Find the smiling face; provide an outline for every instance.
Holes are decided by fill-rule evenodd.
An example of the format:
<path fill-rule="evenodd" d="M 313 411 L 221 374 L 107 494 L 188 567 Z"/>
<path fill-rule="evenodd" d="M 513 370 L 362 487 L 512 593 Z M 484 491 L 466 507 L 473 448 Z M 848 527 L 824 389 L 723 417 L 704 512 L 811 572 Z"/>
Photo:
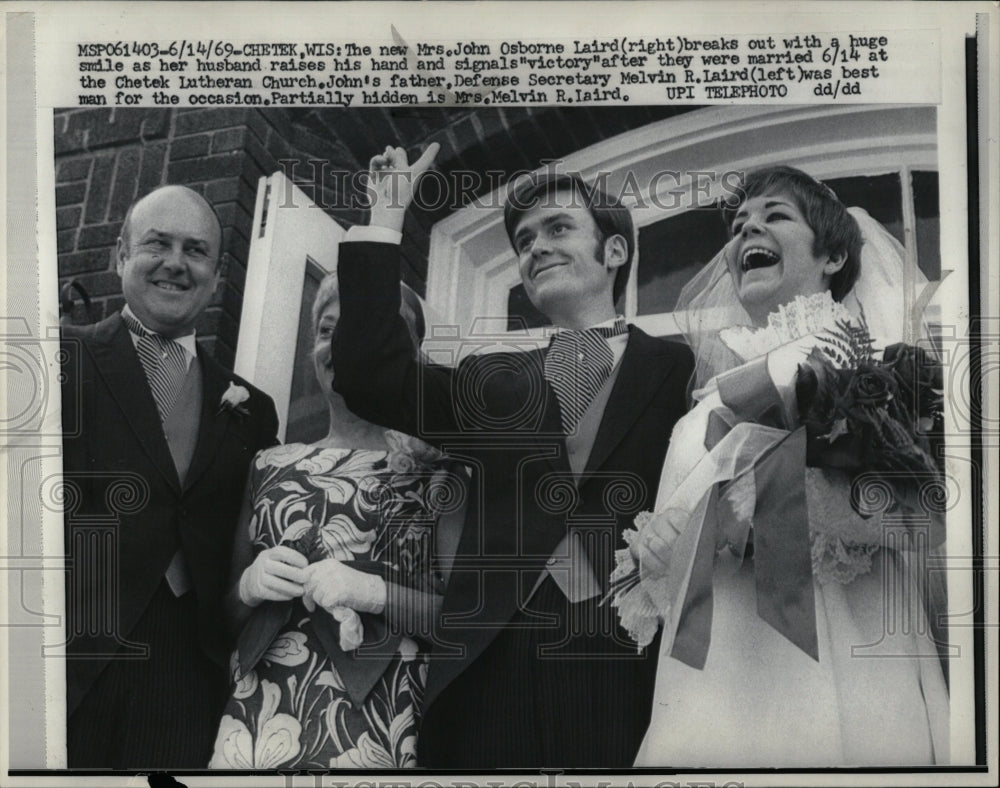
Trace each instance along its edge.
<path fill-rule="evenodd" d="M 583 328 L 614 317 L 613 289 L 616 270 L 626 262 L 627 249 L 623 236 L 615 235 L 601 241 L 601 234 L 591 213 L 569 190 L 559 190 L 535 207 L 525 212 L 512 233 L 512 242 L 519 261 L 519 273 L 531 302 L 557 325 L 569 328 Z"/>
<path fill-rule="evenodd" d="M 221 241 L 221 232 L 216 217 L 202 197 L 184 187 L 170 186 L 155 191 L 135 204 L 117 247 L 117 268 L 126 302 L 139 320 L 149 329 L 169 338 L 183 336 L 192 332 L 199 316 L 209 304 L 220 279 L 218 264 Z"/>
<path fill-rule="evenodd" d="M 779 306 L 792 300 L 798 295 L 809 295 L 829 289 L 829 278 L 844 264 L 844 254 L 833 257 L 825 253 L 815 254 L 815 234 L 794 200 L 787 195 L 780 193 L 754 196 L 741 205 L 734 218 L 731 229 L 732 237 L 727 254 L 727 260 L 738 297 L 757 325 L 766 325 L 767 316 Z"/>

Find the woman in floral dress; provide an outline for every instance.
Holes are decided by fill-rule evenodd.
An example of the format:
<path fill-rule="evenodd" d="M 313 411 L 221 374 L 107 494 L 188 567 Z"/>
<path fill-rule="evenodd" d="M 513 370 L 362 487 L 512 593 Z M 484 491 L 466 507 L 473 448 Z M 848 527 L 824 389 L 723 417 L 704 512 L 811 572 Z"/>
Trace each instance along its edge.
<path fill-rule="evenodd" d="M 217 736 L 210 768 L 241 769 L 401 768 L 414 766 L 421 700 L 427 672 L 426 657 L 408 633 L 427 632 L 442 590 L 430 564 L 433 527 L 442 503 L 452 496 L 442 455 L 414 438 L 386 430 L 355 417 L 331 388 L 330 342 L 339 314 L 335 274 L 322 281 L 313 310 L 315 372 L 329 401 L 330 425 L 328 436 L 313 444 L 292 444 L 265 450 L 255 457 L 249 482 L 249 507 L 238 534 L 233 571 L 232 612 L 242 629 L 232 661 L 233 688 Z M 418 299 L 404 288 L 402 313 L 418 347 L 423 325 Z"/>
<path fill-rule="evenodd" d="M 660 655 L 650 724 L 636 766 L 729 767 L 901 766 L 948 763 L 949 696 L 924 607 L 918 545 L 939 543 L 940 532 L 918 523 L 912 543 L 898 513 L 882 518 L 877 483 L 866 517 L 856 510 L 848 476 L 811 465 L 795 387 L 798 365 L 840 325 L 866 325 L 879 350 L 908 337 L 907 291 L 919 286 L 919 273 L 907 269 L 898 244 L 868 214 L 844 207 L 829 188 L 793 168 L 777 167 L 749 175 L 731 223 L 732 241 L 681 295 L 696 358 L 695 407 L 676 424 L 665 460 L 655 513 L 639 519 L 613 577 L 622 624 L 642 646 L 650 643 L 661 626 Z"/>

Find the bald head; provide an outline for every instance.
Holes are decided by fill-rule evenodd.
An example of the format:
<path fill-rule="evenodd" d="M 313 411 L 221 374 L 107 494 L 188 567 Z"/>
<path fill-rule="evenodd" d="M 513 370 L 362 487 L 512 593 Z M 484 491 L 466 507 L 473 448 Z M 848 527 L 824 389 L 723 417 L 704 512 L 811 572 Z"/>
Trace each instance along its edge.
<path fill-rule="evenodd" d="M 117 249 L 117 270 L 122 280 L 122 290 L 129 308 L 147 328 L 170 339 L 193 333 L 197 320 L 210 303 L 220 280 L 219 264 L 221 240 L 221 224 L 209 203 L 193 190 L 182 186 L 164 186 L 146 195 L 131 207 L 124 221 Z"/>
<path fill-rule="evenodd" d="M 191 201 L 192 204 L 201 206 L 209 213 L 214 221 L 217 233 L 214 245 L 217 250 L 221 250 L 221 223 L 213 207 L 202 195 L 186 186 L 180 185 L 166 185 L 157 188 L 132 204 L 125 215 L 120 232 L 120 238 L 127 248 L 131 241 L 131 235 L 133 215 L 137 210 L 141 212 L 151 206 L 155 209 L 163 204 L 164 198 L 168 207 L 178 201 Z M 217 253 L 217 264 L 220 257 Z"/>

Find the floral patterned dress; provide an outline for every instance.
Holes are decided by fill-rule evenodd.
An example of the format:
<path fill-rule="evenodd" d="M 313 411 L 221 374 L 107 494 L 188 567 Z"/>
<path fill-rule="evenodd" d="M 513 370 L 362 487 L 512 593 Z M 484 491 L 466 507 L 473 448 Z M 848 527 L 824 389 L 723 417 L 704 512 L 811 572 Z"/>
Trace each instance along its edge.
<path fill-rule="evenodd" d="M 403 637 L 393 658 L 360 705 L 355 703 L 312 624 L 312 615 L 295 599 L 291 604 L 291 616 L 253 668 L 241 676 L 237 652 L 232 656 L 233 687 L 217 736 L 210 768 L 228 769 L 397 768 L 414 766 L 420 707 L 427 674 L 427 660 L 412 639 Z M 328 558 L 380 566 L 387 580 L 417 588 L 427 583 L 430 529 L 435 519 L 434 481 L 443 471 L 442 456 L 415 439 L 387 431 L 390 451 L 334 449 L 300 444 L 275 447 L 258 453 L 253 464 L 251 483 L 253 514 L 248 527 L 254 553 L 283 543 L 307 555 L 311 563 Z"/>

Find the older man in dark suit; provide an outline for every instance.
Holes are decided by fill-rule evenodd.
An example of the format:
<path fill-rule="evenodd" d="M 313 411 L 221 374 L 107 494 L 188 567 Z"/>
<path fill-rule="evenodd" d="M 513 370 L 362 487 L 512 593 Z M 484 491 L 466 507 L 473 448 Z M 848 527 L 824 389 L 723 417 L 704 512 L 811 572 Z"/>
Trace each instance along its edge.
<path fill-rule="evenodd" d="M 80 430 L 64 438 L 64 473 L 66 482 L 68 763 L 71 768 L 204 768 L 207 764 L 227 688 L 228 641 L 220 610 L 249 463 L 256 451 L 276 443 L 277 419 L 272 399 L 223 368 L 195 341 L 195 326 L 220 282 L 221 226 L 211 206 L 197 193 L 182 186 L 165 186 L 140 199 L 127 213 L 118 243 L 117 266 L 126 303 L 124 309 L 95 326 L 63 328 L 63 410 L 79 418 Z"/>
<path fill-rule="evenodd" d="M 341 318 L 334 339 L 334 386 L 363 417 L 432 440 L 473 469 L 469 507 L 437 630 L 418 744 L 419 764 L 430 768 L 577 767 L 630 767 L 649 721 L 656 662 L 656 649 L 638 655 L 607 605 L 601 605 L 620 535 L 640 510 L 651 508 L 672 425 L 684 412 L 692 360 L 687 348 L 650 337 L 616 314 L 615 303 L 625 287 L 633 254 L 633 223 L 626 208 L 572 176 L 530 178 L 512 194 L 504 216 L 528 297 L 560 330 L 546 351 L 476 355 L 452 369 L 414 361 L 404 323 L 398 318 L 399 236 L 415 178 L 428 168 L 436 150 L 428 150 L 410 169 L 403 149 L 390 149 L 373 160 L 375 201 L 370 228 L 352 228 L 340 249 Z"/>

